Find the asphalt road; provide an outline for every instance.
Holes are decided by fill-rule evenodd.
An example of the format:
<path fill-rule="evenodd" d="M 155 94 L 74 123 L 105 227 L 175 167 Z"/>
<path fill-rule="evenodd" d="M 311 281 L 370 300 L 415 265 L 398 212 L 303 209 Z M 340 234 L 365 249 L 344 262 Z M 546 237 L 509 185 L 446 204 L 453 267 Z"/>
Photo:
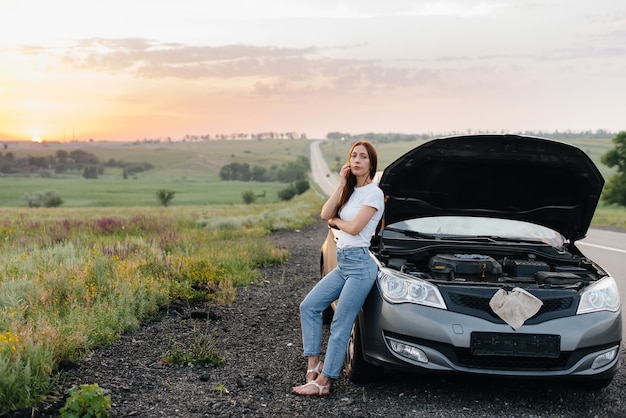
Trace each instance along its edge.
<path fill-rule="evenodd" d="M 626 233 L 612 231 L 601 229 L 593 228 L 588 231 L 587 237 L 577 243 L 580 249 L 587 257 L 600 265 L 611 273 L 617 282 L 620 293 L 622 310 L 626 304 Z M 330 195 L 335 189 L 338 179 L 337 173 L 331 173 L 319 147 L 321 141 L 313 141 L 310 146 L 312 178 L 319 186 L 325 194 Z M 626 342 L 626 327 L 624 327 L 622 332 L 623 338 Z"/>
<path fill-rule="evenodd" d="M 587 257 L 600 265 L 610 273 L 615 279 L 619 288 L 622 310 L 622 314 L 626 303 L 626 233 L 593 228 L 588 231 L 587 237 L 576 244 Z M 626 327 L 622 327 L 622 339 L 626 342 Z"/>
<path fill-rule="evenodd" d="M 320 147 L 320 141 L 313 141 L 310 146 L 310 154 L 311 172 L 313 181 L 318 184 L 324 193 L 329 196 L 333 193 L 338 181 L 338 173 L 332 173 L 323 157 Z"/>

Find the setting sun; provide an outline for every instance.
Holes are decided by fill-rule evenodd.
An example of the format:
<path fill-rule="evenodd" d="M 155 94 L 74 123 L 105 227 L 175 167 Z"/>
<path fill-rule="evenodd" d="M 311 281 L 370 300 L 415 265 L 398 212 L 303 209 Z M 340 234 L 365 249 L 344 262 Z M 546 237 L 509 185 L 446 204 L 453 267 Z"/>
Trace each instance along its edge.
<path fill-rule="evenodd" d="M 42 141 L 41 137 L 37 136 L 33 136 L 31 140 L 32 142 L 37 143 L 41 143 Z"/>

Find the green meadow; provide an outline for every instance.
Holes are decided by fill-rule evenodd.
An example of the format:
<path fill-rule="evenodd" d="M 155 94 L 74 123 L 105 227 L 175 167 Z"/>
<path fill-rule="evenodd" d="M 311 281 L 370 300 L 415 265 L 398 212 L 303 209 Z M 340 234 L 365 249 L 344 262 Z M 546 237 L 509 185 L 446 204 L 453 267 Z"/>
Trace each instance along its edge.
<path fill-rule="evenodd" d="M 315 219 L 323 202 L 321 195 L 313 188 L 288 202 L 278 200 L 277 191 L 285 187 L 286 183 L 253 183 L 220 181 L 219 171 L 223 165 L 236 162 L 272 168 L 308 155 L 309 141 L 221 142 L 207 143 L 143 144 L 11 144 L 3 153 L 10 152 L 17 158 L 54 155 L 59 150 L 82 149 L 96 155 L 101 162 L 111 159 L 152 164 L 152 169 L 124 179 L 121 169 L 108 169 L 96 179 L 86 179 L 77 173 L 0 177 L 0 370 L 0 415 L 15 409 L 33 406 L 54 393 L 55 383 L 60 376 L 58 366 L 62 360 L 79 360 L 93 349 L 110 344 L 126 332 L 153 318 L 159 308 L 174 300 L 190 303 L 206 300 L 225 305 L 235 300 L 238 287 L 253 285 L 261 280 L 258 267 L 282 263 L 289 255 L 287 250 L 274 247 L 265 237 L 273 230 L 301 228 Z M 181 347 L 173 346 L 162 356 L 165 363 L 221 364 L 219 354 L 202 347 L 196 352 L 181 352 Z M 26 208 L 22 195 L 54 189 L 64 201 L 61 207 Z M 175 190 L 175 197 L 169 206 L 163 207 L 155 196 L 158 189 Z M 253 190 L 258 196 L 253 204 L 243 204 L 242 191 Z"/>
<path fill-rule="evenodd" d="M 50 173 L 45 177 L 39 172 L 30 173 L 28 177 L 20 175 L 0 176 L 0 207 L 14 207 L 25 206 L 23 195 L 53 190 L 62 198 L 64 207 L 109 207 L 156 206 L 160 204 L 155 193 L 162 188 L 176 192 L 171 206 L 233 204 L 242 202 L 242 191 L 254 191 L 261 203 L 278 202 L 278 191 L 285 188 L 286 184 L 275 182 L 257 182 L 223 181 L 219 178 L 219 171 L 223 166 L 235 162 L 271 169 L 296 160 L 298 156 L 308 156 L 309 140 L 265 140 L 261 141 L 224 141 L 157 143 L 46 143 L 42 144 L 26 143 L 11 143 L 2 153 L 11 152 L 15 158 L 53 156 L 60 150 L 68 152 L 82 150 L 96 155 L 101 163 L 112 159 L 129 163 L 150 163 L 154 168 L 124 178 L 122 167 L 107 167 L 97 179 L 84 179 L 81 172 Z"/>
<path fill-rule="evenodd" d="M 173 300 L 186 302 L 207 301 L 227 305 L 235 301 L 238 287 L 254 285 L 262 280 L 258 267 L 283 263 L 289 255 L 287 250 L 275 247 L 265 238 L 271 231 L 281 229 L 299 229 L 312 221 L 319 212 L 322 200 L 315 191 L 310 190 L 288 202 L 194 206 L 87 208 L 3 208 L 0 218 L 0 414 L 16 409 L 34 406 L 52 393 L 59 374 L 58 363 L 63 360 L 78 361 L 95 348 L 111 344 L 125 332 L 136 329 L 140 323 L 152 319 L 159 309 Z M 164 363 L 221 364 L 220 354 L 200 346 L 198 351 L 181 352 L 181 347 L 172 345 L 163 356 Z"/>

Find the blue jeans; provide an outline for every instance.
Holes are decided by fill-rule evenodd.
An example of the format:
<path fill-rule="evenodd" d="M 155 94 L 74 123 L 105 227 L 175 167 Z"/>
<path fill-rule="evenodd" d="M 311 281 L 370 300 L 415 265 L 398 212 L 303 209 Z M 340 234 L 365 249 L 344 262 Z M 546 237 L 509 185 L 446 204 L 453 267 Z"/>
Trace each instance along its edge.
<path fill-rule="evenodd" d="M 330 378 L 337 379 L 340 374 L 345 357 L 347 345 L 354 321 L 373 285 L 377 275 L 377 264 L 369 254 L 368 248 L 359 247 L 355 248 L 337 249 L 337 267 L 320 280 L 307 295 L 300 305 L 303 346 L 305 356 L 319 356 L 321 352 L 322 326 L 322 313 L 334 300 L 338 300 L 330 330 L 330 334 L 322 373 Z"/>

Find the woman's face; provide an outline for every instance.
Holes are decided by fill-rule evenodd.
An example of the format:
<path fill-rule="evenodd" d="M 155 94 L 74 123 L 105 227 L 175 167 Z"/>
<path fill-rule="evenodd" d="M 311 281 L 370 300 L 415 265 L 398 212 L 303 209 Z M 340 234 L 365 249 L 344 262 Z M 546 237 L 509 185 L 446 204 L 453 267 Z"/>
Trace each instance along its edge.
<path fill-rule="evenodd" d="M 358 145 L 353 148 L 351 153 L 349 162 L 352 173 L 357 177 L 361 177 L 365 175 L 369 176 L 370 168 L 370 162 L 369 155 L 365 146 L 361 145 Z"/>

